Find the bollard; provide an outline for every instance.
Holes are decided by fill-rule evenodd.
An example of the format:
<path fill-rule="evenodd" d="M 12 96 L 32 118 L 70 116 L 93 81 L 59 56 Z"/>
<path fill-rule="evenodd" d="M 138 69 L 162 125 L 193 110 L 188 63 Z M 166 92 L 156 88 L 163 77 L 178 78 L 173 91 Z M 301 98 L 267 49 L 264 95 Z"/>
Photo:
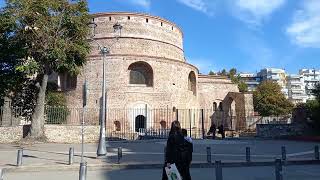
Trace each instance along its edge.
<path fill-rule="evenodd" d="M 286 150 L 285 146 L 282 146 L 281 148 L 282 160 L 285 161 L 286 161 Z"/>
<path fill-rule="evenodd" d="M 87 162 L 81 162 L 80 165 L 79 176 L 79 180 L 86 180 L 87 172 Z"/>
<path fill-rule="evenodd" d="M 0 168 L 0 180 L 4 180 L 3 176 L 4 172 L 3 173 L 4 170 Z"/>
<path fill-rule="evenodd" d="M 118 147 L 118 164 L 120 164 L 120 160 L 122 159 L 122 148 L 120 147 Z"/>
<path fill-rule="evenodd" d="M 275 162 L 275 170 L 276 180 L 283 180 L 282 171 L 282 164 L 281 159 L 276 159 Z"/>
<path fill-rule="evenodd" d="M 164 161 L 166 164 L 166 146 L 164 146 Z"/>
<path fill-rule="evenodd" d="M 221 161 L 219 160 L 220 161 L 215 161 L 215 168 L 216 180 L 223 180 L 222 170 Z"/>
<path fill-rule="evenodd" d="M 314 149 L 315 157 L 316 160 L 319 160 L 319 147 L 317 144 Z"/>
<path fill-rule="evenodd" d="M 17 166 L 21 166 L 22 164 L 23 153 L 23 149 L 19 149 L 18 151 L 17 158 Z"/>
<path fill-rule="evenodd" d="M 251 157 L 250 152 L 250 147 L 246 147 L 246 161 L 247 163 L 251 162 L 251 158 L 250 155 Z"/>
<path fill-rule="evenodd" d="M 71 147 L 69 149 L 69 165 L 72 165 L 74 160 L 74 149 L 75 148 Z"/>
<path fill-rule="evenodd" d="M 207 147 L 206 149 L 207 155 L 207 162 L 209 163 L 213 162 L 211 160 L 211 147 Z"/>

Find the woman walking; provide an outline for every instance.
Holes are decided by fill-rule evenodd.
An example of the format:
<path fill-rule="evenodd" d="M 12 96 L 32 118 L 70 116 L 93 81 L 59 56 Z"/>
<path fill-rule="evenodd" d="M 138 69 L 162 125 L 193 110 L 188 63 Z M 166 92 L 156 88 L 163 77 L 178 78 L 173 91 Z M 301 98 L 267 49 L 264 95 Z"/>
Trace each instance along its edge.
<path fill-rule="evenodd" d="M 163 169 L 162 180 L 168 180 L 165 170 L 165 167 L 170 167 L 171 164 L 175 164 L 181 176 L 182 176 L 183 180 L 191 180 L 190 174 L 186 172 L 189 172 L 189 163 L 186 158 L 183 158 L 184 151 L 185 147 L 185 140 L 183 135 L 181 131 L 181 127 L 179 121 L 173 121 L 171 125 L 171 128 L 167 142 L 165 158 L 165 166 Z"/>

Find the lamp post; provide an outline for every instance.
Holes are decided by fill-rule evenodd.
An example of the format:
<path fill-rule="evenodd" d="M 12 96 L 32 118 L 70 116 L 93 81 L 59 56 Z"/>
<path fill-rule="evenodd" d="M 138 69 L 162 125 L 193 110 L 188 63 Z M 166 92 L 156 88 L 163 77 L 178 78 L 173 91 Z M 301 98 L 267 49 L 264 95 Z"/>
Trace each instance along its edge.
<path fill-rule="evenodd" d="M 88 25 L 91 29 L 91 40 L 96 43 L 97 43 L 101 54 L 102 54 L 103 66 L 102 90 L 102 107 L 100 123 L 100 127 L 99 142 L 97 152 L 97 157 L 101 157 L 105 156 L 107 152 L 106 149 L 106 124 L 105 126 L 106 120 L 106 68 L 106 64 L 105 59 L 106 61 L 106 55 L 109 54 L 109 50 L 110 49 L 105 46 L 101 46 L 95 39 L 94 41 L 95 31 L 97 25 L 94 21 L 94 19 L 92 19 L 90 23 Z M 113 25 L 113 27 L 115 35 L 116 41 L 121 35 L 121 33 L 122 25 L 117 22 L 117 23 Z"/>

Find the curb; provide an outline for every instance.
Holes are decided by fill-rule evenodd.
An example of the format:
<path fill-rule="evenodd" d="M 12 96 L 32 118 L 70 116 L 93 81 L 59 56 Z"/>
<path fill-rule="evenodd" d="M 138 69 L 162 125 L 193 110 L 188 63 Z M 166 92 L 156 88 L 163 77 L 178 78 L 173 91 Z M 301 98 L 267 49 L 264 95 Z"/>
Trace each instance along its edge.
<path fill-rule="evenodd" d="M 1 168 L 5 172 L 37 172 L 45 170 L 46 171 L 78 171 L 80 166 L 75 164 L 73 165 L 39 165 L 31 166 L 11 167 L 7 167 Z M 164 164 L 88 164 L 88 170 L 120 170 L 141 169 L 159 169 L 163 168 Z M 276 165 L 274 161 L 267 161 L 265 162 L 221 162 L 221 166 L 225 168 L 245 167 L 268 166 L 272 166 Z M 320 165 L 320 160 L 297 160 L 293 161 L 283 161 L 283 166 L 304 165 Z M 206 168 L 214 168 L 216 163 L 193 163 L 190 168 L 197 168 L 195 169 Z"/>

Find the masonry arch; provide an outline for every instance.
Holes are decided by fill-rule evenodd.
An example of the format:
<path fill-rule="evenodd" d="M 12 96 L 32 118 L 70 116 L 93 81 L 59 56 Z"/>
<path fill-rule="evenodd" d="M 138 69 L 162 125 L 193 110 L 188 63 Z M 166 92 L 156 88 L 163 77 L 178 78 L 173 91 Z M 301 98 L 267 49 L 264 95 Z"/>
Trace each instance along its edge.
<path fill-rule="evenodd" d="M 148 104 L 144 102 L 140 101 L 134 103 L 129 106 L 128 105 L 127 113 L 132 132 L 139 132 L 139 129 L 143 131 L 147 129 L 152 128 L 154 124 L 153 121 L 152 107 Z"/>
<path fill-rule="evenodd" d="M 137 61 L 139 62 L 135 62 L 129 65 L 128 69 L 129 73 L 129 84 L 144 85 L 151 87 L 153 86 L 153 70 L 151 66 L 146 62 L 142 61 Z"/>
<path fill-rule="evenodd" d="M 246 103 L 252 101 L 252 94 L 249 94 L 237 92 L 229 92 L 226 96 L 223 101 L 223 106 L 225 109 L 224 113 L 226 125 L 233 130 L 241 130 L 246 129 L 250 119 L 249 114 L 250 116 L 250 111 L 247 110 L 252 110 L 253 112 L 253 108 L 251 109 L 249 103 Z M 232 118 L 231 115 L 231 111 L 232 113 Z"/>

